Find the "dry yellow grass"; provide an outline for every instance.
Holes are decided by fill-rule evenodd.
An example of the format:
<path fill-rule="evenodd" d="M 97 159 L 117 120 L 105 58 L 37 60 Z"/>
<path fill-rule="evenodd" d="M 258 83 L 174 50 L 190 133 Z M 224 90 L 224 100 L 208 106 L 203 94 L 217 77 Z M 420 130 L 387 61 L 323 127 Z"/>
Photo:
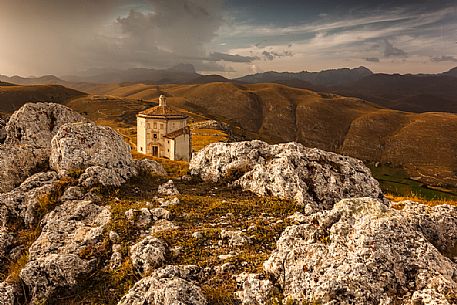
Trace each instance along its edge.
<path fill-rule="evenodd" d="M 457 201 L 455 200 L 428 200 L 414 196 L 395 196 L 391 194 L 386 194 L 385 197 L 390 200 L 395 202 L 406 201 L 404 200 L 409 200 L 420 203 L 430 206 L 434 206 L 446 204 L 453 205 L 457 206 Z"/>

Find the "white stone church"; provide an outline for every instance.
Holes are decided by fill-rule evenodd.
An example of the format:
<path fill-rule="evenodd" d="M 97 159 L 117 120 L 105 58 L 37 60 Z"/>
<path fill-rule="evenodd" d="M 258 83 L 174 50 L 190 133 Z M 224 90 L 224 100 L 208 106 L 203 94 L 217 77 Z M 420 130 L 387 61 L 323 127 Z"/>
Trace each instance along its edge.
<path fill-rule="evenodd" d="M 176 111 L 167 105 L 165 96 L 161 95 L 159 99 L 159 106 L 151 108 L 137 114 L 137 149 L 139 153 L 165 158 L 172 160 L 182 160 L 189 161 L 192 153 L 191 144 L 191 133 L 190 129 L 187 125 L 188 116 L 182 114 Z"/>

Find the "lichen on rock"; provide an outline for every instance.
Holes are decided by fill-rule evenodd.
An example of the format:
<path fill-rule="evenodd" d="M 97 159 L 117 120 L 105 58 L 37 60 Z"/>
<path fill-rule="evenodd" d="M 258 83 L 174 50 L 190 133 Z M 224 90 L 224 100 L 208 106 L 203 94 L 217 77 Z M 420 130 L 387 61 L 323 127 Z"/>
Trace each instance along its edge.
<path fill-rule="evenodd" d="M 443 301 L 457 293 L 457 265 L 455 261 L 455 245 L 457 241 L 457 208 L 449 206 L 428 207 L 414 203 L 407 203 L 404 209 L 399 211 L 388 207 L 377 199 L 367 198 L 341 200 L 332 210 L 311 215 L 306 223 L 290 226 L 282 234 L 277 243 L 277 248 L 265 263 L 264 268 L 268 278 L 283 291 L 285 297 L 300 302 L 316 302 L 320 304 L 417 304 L 414 302 L 421 299 L 422 304 L 450 304 Z M 256 291 L 242 291 L 240 295 L 252 295 Z M 258 304 L 244 301 L 244 304 Z M 244 286 L 249 289 L 249 285 Z"/>
<path fill-rule="evenodd" d="M 248 142 L 210 144 L 194 156 L 190 164 L 191 174 L 200 176 L 203 180 L 212 182 L 225 181 L 261 196 L 267 196 L 271 195 L 283 199 L 294 200 L 301 204 L 305 205 L 309 213 L 325 209 L 331 209 L 335 203 L 344 198 L 359 197 L 383 198 L 378 182 L 371 175 L 370 171 L 360 160 L 316 149 L 307 148 L 297 143 L 291 143 L 272 145 L 257 140 Z"/>

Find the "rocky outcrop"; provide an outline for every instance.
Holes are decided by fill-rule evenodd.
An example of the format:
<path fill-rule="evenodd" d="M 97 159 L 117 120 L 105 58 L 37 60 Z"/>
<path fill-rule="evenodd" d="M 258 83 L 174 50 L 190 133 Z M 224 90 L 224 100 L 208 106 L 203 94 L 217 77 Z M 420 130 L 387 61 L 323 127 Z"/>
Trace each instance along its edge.
<path fill-rule="evenodd" d="M 5 305 L 15 305 L 15 301 L 17 293 L 16 289 L 17 288 L 12 285 L 8 283 L 4 282 L 0 283 L 0 304 Z"/>
<path fill-rule="evenodd" d="M 221 239 L 223 244 L 227 244 L 228 246 L 233 248 L 240 247 L 241 247 L 250 243 L 251 242 L 250 238 L 243 232 L 241 231 L 232 231 L 222 230 L 221 233 Z"/>
<path fill-rule="evenodd" d="M 134 245 L 130 248 L 132 262 L 134 267 L 139 273 L 144 274 L 150 274 L 153 270 L 161 267 L 165 263 L 168 250 L 168 245 L 160 239 L 155 238 L 151 236 L 148 236 L 142 240 Z"/>
<path fill-rule="evenodd" d="M 102 241 L 105 228 L 111 218 L 110 210 L 105 207 L 100 207 L 88 201 L 67 201 L 50 213 L 46 215 L 42 222 L 42 233 L 29 249 L 29 261 L 20 272 L 20 277 L 29 288 L 35 300 L 46 299 L 58 288 L 72 287 L 79 283 L 82 277 L 93 271 L 99 258 L 98 253 L 91 253 L 92 249 L 97 249 Z"/>
<path fill-rule="evenodd" d="M 8 144 L 26 144 L 38 147 L 46 148 L 50 148 L 52 139 L 62 125 L 70 123 L 83 122 L 87 120 L 78 113 L 63 105 L 51 103 L 27 103 L 11 116 L 6 126 L 7 137 L 5 143 Z"/>
<path fill-rule="evenodd" d="M 143 175 L 150 176 L 158 176 L 156 175 L 163 176 L 167 176 L 167 173 L 161 164 L 153 160 L 145 159 L 141 159 L 143 160 L 135 160 L 135 165 L 137 169 L 139 174 L 145 176 Z"/>
<path fill-rule="evenodd" d="M 158 194 L 161 195 L 166 196 L 170 196 L 179 195 L 179 192 L 174 183 L 173 180 L 169 180 L 169 181 L 159 186 L 158 190 Z"/>
<path fill-rule="evenodd" d="M 195 284 L 196 276 L 198 272 L 198 267 L 194 266 L 168 266 L 156 271 L 148 277 L 144 278 L 135 284 L 117 305 L 153 305 L 157 304 L 166 305 L 176 305 L 180 304 L 195 305 L 206 305 L 207 301 L 200 288 Z"/>
<path fill-rule="evenodd" d="M 266 279 L 261 275 L 255 274 L 242 273 L 236 277 L 236 281 L 240 287 L 240 291 L 237 292 L 236 295 L 242 302 L 243 305 L 264 305 L 272 303 L 271 301 L 275 299 L 274 298 L 275 292 L 278 292 L 278 288 L 274 287 L 270 280 Z"/>
<path fill-rule="evenodd" d="M 119 134 L 109 127 L 98 126 L 92 123 L 76 123 L 63 125 L 52 140 L 51 146 L 50 167 L 62 175 L 64 175 L 71 171 L 79 170 L 84 172 L 81 176 L 80 184 L 89 188 L 97 184 L 119 186 L 128 179 L 137 174 L 136 168 L 130 153 L 130 148 L 125 142 Z"/>
<path fill-rule="evenodd" d="M 44 168 L 46 170 L 49 155 L 46 149 L 39 148 L 26 145 L 4 145 L 0 145 L 0 193 L 9 192 L 19 185 L 28 177 Z"/>
<path fill-rule="evenodd" d="M 452 304 L 457 294 L 457 253 L 455 249 L 457 242 L 457 207 L 445 206 L 429 207 L 407 201 L 402 211 L 388 207 L 378 200 L 369 198 L 341 200 L 331 211 L 321 212 L 308 217 L 303 224 L 290 226 L 283 233 L 277 244 L 277 248 L 263 266 L 271 283 L 281 288 L 286 298 L 305 303 L 334 304 Z M 247 282 L 239 296 L 249 296 L 253 300 L 261 300 L 267 292 Z M 264 304 L 266 303 L 244 299 L 244 304 Z M 262 282 L 262 287 L 267 287 L 268 283 Z"/>
<path fill-rule="evenodd" d="M 306 206 L 309 212 L 332 208 L 335 203 L 344 198 L 361 197 L 367 197 L 382 198 L 382 193 L 378 183 L 371 175 L 370 171 L 361 161 L 348 157 L 315 149 L 307 148 L 300 144 L 292 143 L 272 145 L 259 141 L 228 143 L 222 143 L 210 144 L 194 156 L 190 164 L 190 170 L 193 175 L 199 175 L 203 180 L 215 182 L 226 181 L 261 196 L 271 195 L 284 199 L 292 199 Z"/>
<path fill-rule="evenodd" d="M 0 144 L 2 144 L 5 140 L 7 135 L 6 130 L 6 121 L 2 118 L 0 116 Z"/>
<path fill-rule="evenodd" d="M 28 177 L 33 174 L 47 168 L 52 138 L 63 124 L 74 122 L 86 121 L 81 115 L 62 105 L 47 103 L 28 103 L 22 107 L 11 116 L 4 129 L 0 121 L 0 144 L 2 136 L 6 132 L 6 138 L 3 145 L 0 145 L 0 193 L 7 192 L 12 190 Z"/>
<path fill-rule="evenodd" d="M 50 194 L 54 187 L 54 184 L 58 178 L 56 172 L 49 172 L 45 173 L 39 173 L 32 176 L 23 182 L 19 187 L 8 193 L 0 194 L 0 225 L 6 226 L 12 222 L 21 223 L 28 227 L 32 227 L 37 225 L 39 221 L 37 213 L 39 213 L 39 208 L 44 197 Z"/>

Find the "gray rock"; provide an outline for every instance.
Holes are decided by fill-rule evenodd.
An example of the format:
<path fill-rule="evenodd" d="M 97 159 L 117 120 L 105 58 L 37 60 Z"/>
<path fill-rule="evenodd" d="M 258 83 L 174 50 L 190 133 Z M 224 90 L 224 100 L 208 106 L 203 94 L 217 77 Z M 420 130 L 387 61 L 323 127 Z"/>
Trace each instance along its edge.
<path fill-rule="evenodd" d="M 82 200 L 85 198 L 86 194 L 86 192 L 83 187 L 79 187 L 75 186 L 76 187 L 70 187 L 65 190 L 64 193 L 61 198 L 62 201 L 78 200 Z"/>
<path fill-rule="evenodd" d="M 2 118 L 0 116 L 0 144 L 4 143 L 5 140 L 7 135 L 6 130 L 6 121 Z"/>
<path fill-rule="evenodd" d="M 72 287 L 77 285 L 81 277 L 93 271 L 99 256 L 96 252 L 93 256 L 83 258 L 78 255 L 88 249 L 96 247 L 104 238 L 103 233 L 111 218 L 111 213 L 109 208 L 97 206 L 89 201 L 68 201 L 46 215 L 42 222 L 43 227 L 41 234 L 29 249 L 29 262 L 25 265 L 20 274 L 21 278 L 31 291 L 34 300 L 47 299 L 57 288 Z"/>
<path fill-rule="evenodd" d="M 39 173 L 32 176 L 25 180 L 19 187 L 8 193 L 0 194 L 0 225 L 6 226 L 8 222 L 13 220 L 17 223 L 22 223 L 26 226 L 31 227 L 35 226 L 39 222 L 38 215 L 41 204 L 40 200 L 51 193 L 54 188 L 58 178 L 57 173 L 53 172 L 48 172 L 46 173 Z"/>
<path fill-rule="evenodd" d="M 115 243 L 119 242 L 120 238 L 119 234 L 114 231 L 110 231 L 109 234 L 109 238 L 111 242 Z"/>
<path fill-rule="evenodd" d="M 28 144 L 34 146 L 50 149 L 52 139 L 62 125 L 69 123 L 84 122 L 87 120 L 78 113 L 63 105 L 51 103 L 28 103 L 23 106 L 11 116 L 6 126 L 7 137 L 5 143 L 8 144 Z"/>
<path fill-rule="evenodd" d="M 242 273 L 235 278 L 241 290 L 235 293 L 238 299 L 242 300 L 242 305 L 266 305 L 270 304 L 273 300 L 273 293 L 277 290 L 269 280 L 264 278 L 258 274 L 254 274 Z"/>
<path fill-rule="evenodd" d="M 0 285 L 0 304 L 5 305 L 15 305 L 16 295 L 18 294 L 17 289 L 15 286 L 6 282 L 1 282 Z"/>
<path fill-rule="evenodd" d="M 133 265 L 137 271 L 144 275 L 150 274 L 153 270 L 161 267 L 165 263 L 168 250 L 168 245 L 163 241 L 159 239 L 155 238 L 151 236 L 148 236 L 142 240 L 131 247 L 130 252 Z"/>
<path fill-rule="evenodd" d="M 128 179 L 137 174 L 136 168 L 130 153 L 130 148 L 125 142 L 120 135 L 115 132 L 112 128 L 99 126 L 92 123 L 76 123 L 63 125 L 52 140 L 51 146 L 50 167 L 62 175 L 64 175 L 73 170 L 80 170 L 85 171 L 80 178 L 80 184 L 86 187 L 91 187 L 97 184 L 119 186 Z"/>
<path fill-rule="evenodd" d="M 126 217 L 131 223 L 135 224 L 135 226 L 144 228 L 149 226 L 151 224 L 152 220 L 152 216 L 150 212 L 147 208 L 144 208 L 140 209 L 130 209 L 125 212 Z"/>
<path fill-rule="evenodd" d="M 12 115 L 4 129 L 0 121 L 0 138 L 3 138 L 5 130 L 7 135 L 3 145 L 0 145 L 0 193 L 7 192 L 12 190 L 28 177 L 34 173 L 44 170 L 48 167 L 48 162 L 50 151 L 52 137 L 56 134 L 60 126 L 66 123 L 73 122 L 84 121 L 85 119 L 77 113 L 62 105 L 46 103 L 28 103 L 22 107 Z"/>
<path fill-rule="evenodd" d="M 159 198 L 158 201 L 161 205 L 161 207 L 165 207 L 178 205 L 180 202 L 180 201 L 177 197 L 173 197 L 175 198 L 169 199 Z"/>
<path fill-rule="evenodd" d="M 47 149 L 43 149 L 38 147 L 26 145 L 0 145 L 0 193 L 9 192 L 19 185 L 28 177 L 34 173 L 47 166 L 49 155 Z"/>
<path fill-rule="evenodd" d="M 152 234 L 158 233 L 160 232 L 174 230 L 179 229 L 179 226 L 176 225 L 172 222 L 168 220 L 162 219 L 157 221 L 156 221 L 153 226 L 149 229 L 149 233 Z"/>
<path fill-rule="evenodd" d="M 169 175 L 167 173 L 161 164 L 153 160 L 145 159 L 141 159 L 143 160 L 135 160 L 135 165 L 138 171 L 141 175 L 158 176 L 165 176 Z"/>
<path fill-rule="evenodd" d="M 179 195 L 179 191 L 178 190 L 174 184 L 173 180 L 169 180 L 169 181 L 159 186 L 158 191 L 159 195 L 168 196 L 172 196 Z"/>
<path fill-rule="evenodd" d="M 218 143 L 210 144 L 195 155 L 190 163 L 191 174 L 200 176 L 203 180 L 215 182 L 226 181 L 261 196 L 270 195 L 284 199 L 296 200 L 297 202 L 306 205 L 308 213 L 324 209 L 331 209 L 334 204 L 343 198 L 360 197 L 366 197 L 383 198 L 378 182 L 371 175 L 370 171 L 361 161 L 348 157 L 315 149 L 307 148 L 300 144 L 292 143 L 272 145 L 259 141 L 227 143 Z"/>
<path fill-rule="evenodd" d="M 237 247 L 241 247 L 250 243 L 251 242 L 250 238 L 246 236 L 246 234 L 241 231 L 230 231 L 222 230 L 221 232 L 221 236 L 222 242 L 233 248 Z"/>
<path fill-rule="evenodd" d="M 122 259 L 123 259 L 121 251 L 122 247 L 120 244 L 114 244 L 112 248 L 113 252 L 110 259 L 110 269 L 113 270 L 119 268 L 122 264 Z M 110 233 L 111 236 L 111 232 L 113 232 L 112 230 Z"/>
<path fill-rule="evenodd" d="M 169 266 L 156 271 L 148 277 L 144 278 L 135 284 L 129 291 L 120 301 L 117 305 L 185 305 L 207 305 L 206 299 L 200 288 L 192 281 L 192 275 L 196 267 L 194 266 Z"/>
<path fill-rule="evenodd" d="M 151 210 L 150 211 L 152 216 L 155 221 L 162 219 L 169 220 L 171 217 L 171 212 L 163 208 L 159 207 L 160 208 L 155 208 Z"/>
<path fill-rule="evenodd" d="M 13 234 L 9 233 L 6 227 L 0 227 L 0 264 L 2 264 L 6 263 L 7 256 L 6 258 L 6 256 L 8 252 L 8 248 L 13 244 L 14 238 Z"/>
<path fill-rule="evenodd" d="M 201 232 L 197 232 L 199 231 L 195 232 L 192 234 L 192 238 L 199 240 L 204 238 L 204 234 Z"/>
<path fill-rule="evenodd" d="M 433 208 L 410 202 L 405 203 L 404 209 L 399 211 L 388 207 L 378 200 L 367 198 L 341 200 L 332 210 L 311 215 L 306 223 L 288 227 L 283 233 L 277 243 L 277 248 L 263 266 L 268 278 L 281 288 L 285 296 L 300 303 L 316 302 L 322 304 L 443 304 L 451 303 L 447 296 L 457 295 L 457 265 L 454 258 L 457 239 L 457 207 L 442 205 Z M 241 295 L 251 295 L 257 293 L 246 288 Z M 258 304 L 245 301 L 245 304 Z"/>

